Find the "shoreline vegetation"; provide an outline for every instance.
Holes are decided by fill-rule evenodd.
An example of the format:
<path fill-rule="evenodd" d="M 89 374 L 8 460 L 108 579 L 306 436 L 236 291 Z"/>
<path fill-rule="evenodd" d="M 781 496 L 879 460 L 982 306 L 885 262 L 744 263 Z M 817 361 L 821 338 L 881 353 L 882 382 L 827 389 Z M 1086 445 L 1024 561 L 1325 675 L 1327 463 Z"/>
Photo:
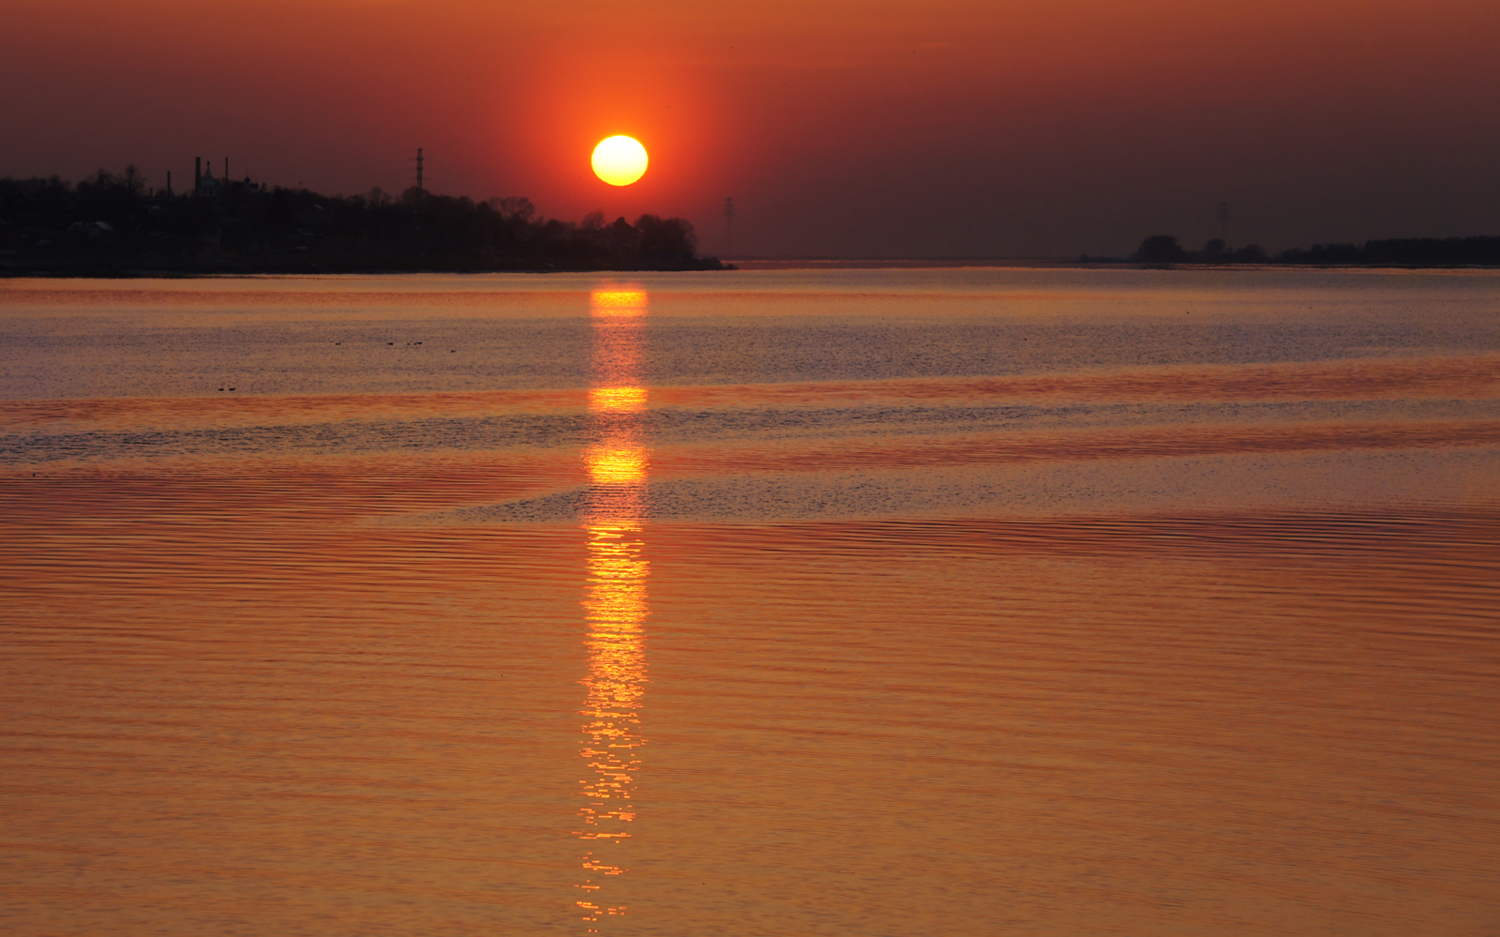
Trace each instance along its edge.
<path fill-rule="evenodd" d="M 1500 266 L 1500 236 L 1368 240 L 1363 244 L 1316 244 L 1307 249 L 1291 248 L 1273 256 L 1258 245 L 1251 244 L 1233 251 L 1219 238 L 1209 240 L 1201 251 L 1186 251 L 1174 235 L 1153 235 L 1145 239 L 1135 253 L 1128 258 L 1080 257 L 1080 262 L 1158 265 L 1205 265 L 1251 264 L 1288 266 L 1443 267 Z"/>
<path fill-rule="evenodd" d="M 377 188 L 359 196 L 330 195 L 199 175 L 188 193 L 149 189 L 133 165 L 118 175 L 101 170 L 75 185 L 58 178 L 0 179 L 0 276 L 115 277 L 169 275 L 635 270 L 733 270 L 715 258 L 698 256 L 694 226 L 684 219 L 642 215 L 632 224 L 622 217 L 611 223 L 596 211 L 577 224 L 539 216 L 529 198 L 513 197 L 476 202 L 467 197 L 441 196 L 413 186 L 396 198 Z"/>
<path fill-rule="evenodd" d="M 377 188 L 358 196 L 327 196 L 301 188 L 293 189 L 197 174 L 188 192 L 149 188 L 132 165 L 118 176 L 102 169 L 75 185 L 58 178 L 0 179 L 0 277 L 44 276 L 103 277 L 343 273 L 669 271 L 737 269 L 713 257 L 699 257 L 694 226 L 685 219 L 642 215 L 632 224 L 622 217 L 609 224 L 599 211 L 576 223 L 541 217 L 527 197 L 506 197 L 477 202 L 469 198 L 437 195 L 415 186 L 395 197 Z M 1089 265 L 1330 267 L 1500 267 L 1500 237 L 1374 239 L 1363 244 L 1317 244 L 1271 254 L 1254 243 L 1234 250 L 1216 237 L 1198 251 L 1185 250 L 1175 235 L 1152 235 L 1129 257 L 1080 256 L 1076 261 L 1029 259 L 1026 264 L 1084 263 Z M 833 263 L 910 263 L 919 261 L 829 260 Z"/>

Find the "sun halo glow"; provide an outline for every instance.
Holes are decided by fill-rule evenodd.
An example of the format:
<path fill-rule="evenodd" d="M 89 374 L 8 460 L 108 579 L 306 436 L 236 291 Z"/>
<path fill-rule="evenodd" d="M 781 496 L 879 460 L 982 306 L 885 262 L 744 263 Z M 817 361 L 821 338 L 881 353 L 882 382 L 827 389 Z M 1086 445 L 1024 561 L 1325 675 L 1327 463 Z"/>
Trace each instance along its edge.
<path fill-rule="evenodd" d="M 623 135 L 616 135 L 605 139 L 598 144 L 592 153 L 592 168 L 597 176 L 610 185 L 621 186 L 632 184 L 643 176 L 647 168 L 648 158 L 645 148 L 633 138 Z"/>

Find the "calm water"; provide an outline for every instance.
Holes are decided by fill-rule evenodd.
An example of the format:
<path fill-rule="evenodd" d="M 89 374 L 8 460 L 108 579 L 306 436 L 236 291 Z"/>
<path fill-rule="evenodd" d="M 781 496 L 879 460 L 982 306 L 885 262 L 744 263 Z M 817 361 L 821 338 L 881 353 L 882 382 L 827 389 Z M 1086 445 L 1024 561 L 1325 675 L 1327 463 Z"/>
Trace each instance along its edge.
<path fill-rule="evenodd" d="M 1500 922 L 1500 275 L 1452 273 L 952 270 L 750 271 L 619 280 L 558 276 L 0 282 L 0 916 L 7 934 L 27 935 L 991 935 L 1496 935 Z"/>

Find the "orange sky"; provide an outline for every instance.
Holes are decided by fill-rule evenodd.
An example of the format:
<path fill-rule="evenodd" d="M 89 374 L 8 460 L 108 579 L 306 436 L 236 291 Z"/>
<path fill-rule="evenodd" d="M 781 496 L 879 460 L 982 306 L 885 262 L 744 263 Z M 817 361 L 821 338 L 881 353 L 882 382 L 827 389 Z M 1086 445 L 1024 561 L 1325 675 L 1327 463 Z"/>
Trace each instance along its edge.
<path fill-rule="evenodd" d="M 1376 237 L 1500 233 L 1500 5 L 1490 0 L 1434 0 L 1424 3 L 1270 0 L 1250 5 L 1151 0 L 771 2 L 505 3 L 492 0 L 250 0 L 234 5 L 173 0 L 8 0 L 0 47 L 0 175 L 82 174 L 135 162 L 154 184 L 190 180 L 194 155 L 229 161 L 233 175 L 341 193 L 409 186 L 415 147 L 426 148 L 430 189 L 450 194 L 530 196 L 544 215 L 576 220 L 586 213 L 683 215 L 697 223 L 706 252 L 723 251 L 722 198 L 736 197 L 736 254 L 847 256 L 1049 256 L 1129 252 L 1146 233 L 1173 232 L 1195 247 L 1216 232 L 1215 206 L 1231 202 L 1230 241 L 1271 247 Z M 616 190 L 592 178 L 587 157 L 595 141 L 616 132 L 638 136 L 651 152 L 651 171 L 635 186 Z"/>

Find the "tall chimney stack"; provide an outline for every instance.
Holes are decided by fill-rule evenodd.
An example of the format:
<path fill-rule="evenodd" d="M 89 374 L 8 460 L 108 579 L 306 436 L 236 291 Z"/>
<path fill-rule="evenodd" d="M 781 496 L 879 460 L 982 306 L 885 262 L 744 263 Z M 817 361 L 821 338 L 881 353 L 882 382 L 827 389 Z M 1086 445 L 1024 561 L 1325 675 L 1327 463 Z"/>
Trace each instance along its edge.
<path fill-rule="evenodd" d="M 195 173 L 193 195 L 195 197 L 199 196 L 201 192 L 201 185 L 202 161 L 201 157 L 195 157 Z"/>

